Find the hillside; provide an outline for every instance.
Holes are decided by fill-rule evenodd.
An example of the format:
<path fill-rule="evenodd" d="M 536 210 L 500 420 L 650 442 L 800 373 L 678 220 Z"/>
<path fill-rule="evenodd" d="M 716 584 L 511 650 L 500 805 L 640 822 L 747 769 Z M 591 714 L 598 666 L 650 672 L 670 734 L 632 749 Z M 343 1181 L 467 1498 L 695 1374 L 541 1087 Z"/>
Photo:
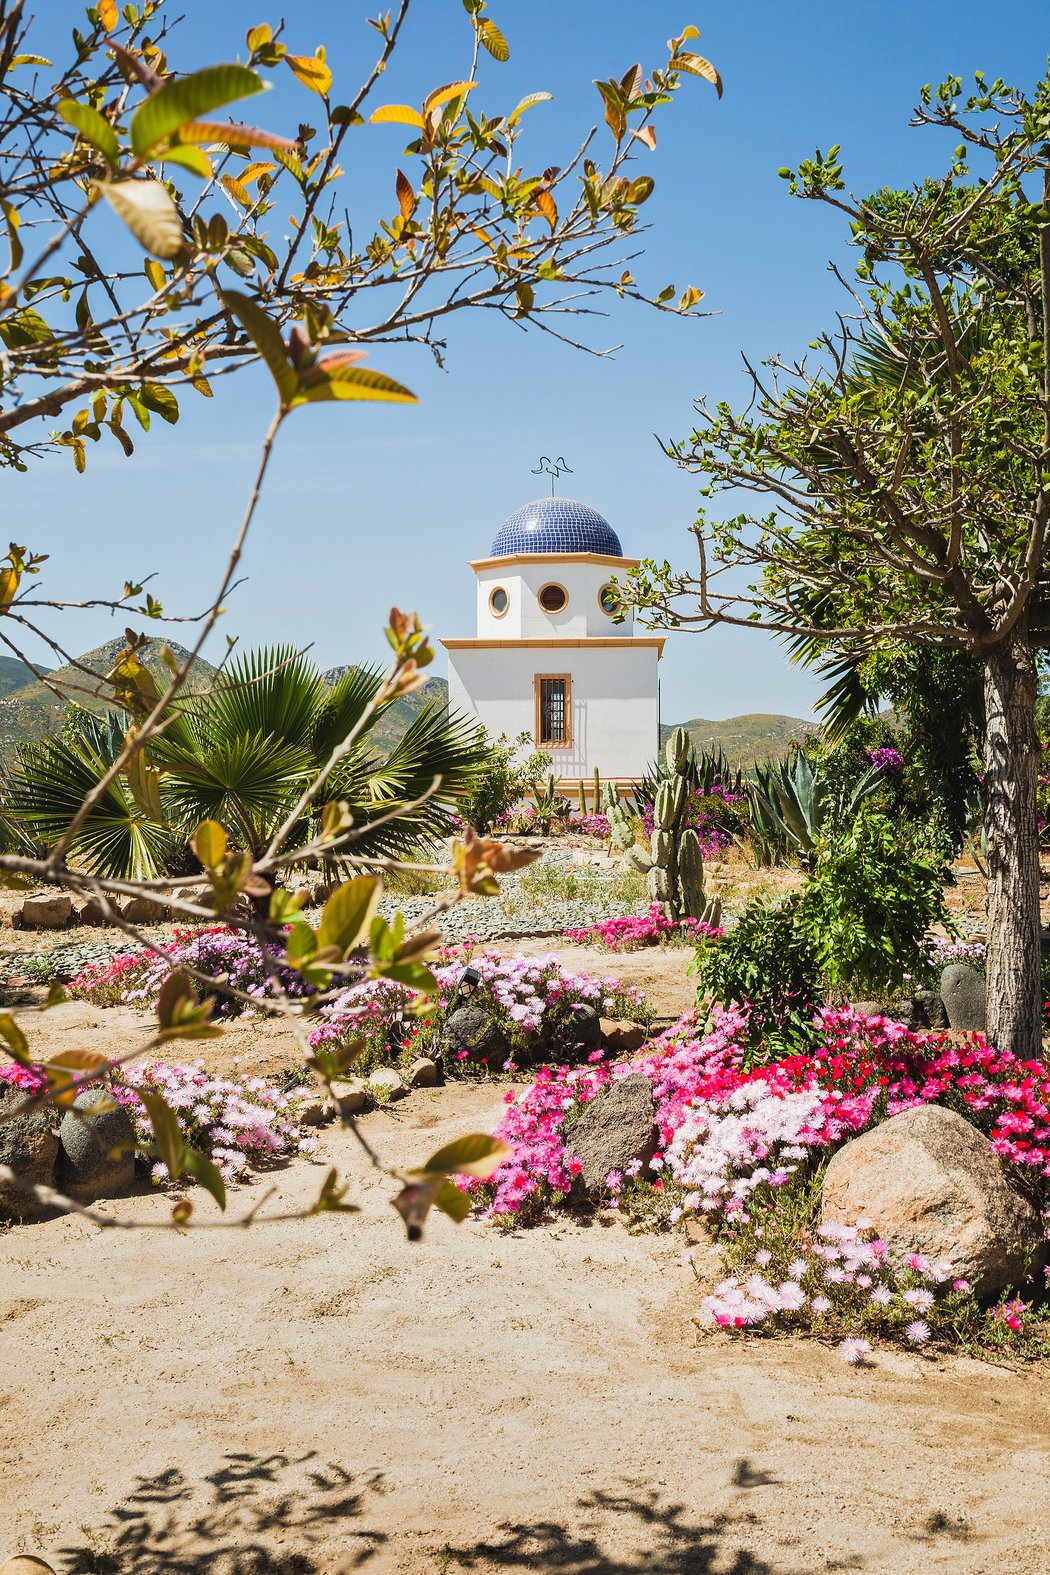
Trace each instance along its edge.
<path fill-rule="evenodd" d="M 40 739 L 60 732 L 68 708 L 50 686 L 51 685 L 87 710 L 101 711 L 107 708 L 102 683 L 95 686 L 81 668 L 86 668 L 100 677 L 110 670 L 126 642 L 121 638 L 116 638 L 78 657 L 75 663 L 49 671 L 47 684 L 34 678 L 24 681 L 27 670 L 12 659 L 0 668 L 0 747 L 8 747 L 24 739 Z M 144 650 L 143 663 L 161 685 L 170 676 L 169 670 L 158 653 L 163 641 L 153 639 Z M 198 658 L 189 682 L 189 692 L 198 692 L 209 685 L 216 671 L 212 664 Z M 5 686 L 9 669 L 22 668 L 23 683 Z M 169 639 L 168 644 L 179 662 L 185 661 L 189 654 L 184 647 Z M 20 676 L 12 672 L 12 680 Z"/>
<path fill-rule="evenodd" d="M 753 762 L 786 757 L 791 745 L 819 731 L 819 724 L 794 717 L 774 714 L 753 713 L 722 720 L 693 719 L 683 723 L 696 748 L 710 750 L 721 748 L 733 767 L 748 765 Z M 664 723 L 661 727 L 661 743 L 666 742 L 674 725 Z"/>

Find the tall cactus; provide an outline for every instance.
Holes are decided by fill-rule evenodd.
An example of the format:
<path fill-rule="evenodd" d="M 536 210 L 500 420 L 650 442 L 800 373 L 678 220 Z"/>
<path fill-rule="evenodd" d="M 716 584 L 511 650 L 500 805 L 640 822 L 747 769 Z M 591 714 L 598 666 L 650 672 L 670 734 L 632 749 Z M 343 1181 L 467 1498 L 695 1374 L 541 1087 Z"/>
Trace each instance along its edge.
<path fill-rule="evenodd" d="M 654 824 L 648 852 L 636 843 L 634 831 L 613 787 L 606 789 L 605 805 L 615 844 L 624 851 L 624 866 L 646 874 L 650 899 L 661 904 L 667 917 L 674 920 L 688 917 L 716 927 L 721 917 L 721 899 L 704 896 L 704 864 L 696 831 L 684 825 L 689 796 L 688 766 L 691 746 L 685 728 L 678 727 L 672 732 L 665 751 L 668 776 L 656 789 L 653 807 Z"/>

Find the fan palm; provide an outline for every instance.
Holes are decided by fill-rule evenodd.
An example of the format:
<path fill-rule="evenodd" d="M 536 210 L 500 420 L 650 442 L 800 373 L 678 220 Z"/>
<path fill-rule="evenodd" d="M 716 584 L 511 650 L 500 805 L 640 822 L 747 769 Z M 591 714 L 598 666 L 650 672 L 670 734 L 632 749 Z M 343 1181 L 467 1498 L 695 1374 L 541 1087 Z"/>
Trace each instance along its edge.
<path fill-rule="evenodd" d="M 389 699 L 367 715 L 384 682 L 379 669 L 351 667 L 329 688 L 317 667 L 290 647 L 249 652 L 225 671 L 209 692 L 187 698 L 151 747 L 151 760 L 159 772 L 163 822 L 148 819 L 121 778 L 115 781 L 70 850 L 98 873 L 117 875 L 156 873 L 203 819 L 219 820 L 235 846 L 259 857 L 338 745 L 359 728 L 347 753 L 330 775 L 310 812 L 298 819 L 286 844 L 290 851 L 308 842 L 321 809 L 328 801 L 347 801 L 358 833 L 354 854 L 404 856 L 451 828 L 453 812 L 486 762 L 485 747 L 472 725 L 433 702 L 424 705 L 386 757 L 369 735 L 394 701 Z M 107 730 L 108 747 L 65 743 L 57 740 L 23 747 L 21 762 L 5 783 L 5 810 L 16 829 L 37 842 L 53 842 L 70 821 L 83 796 L 113 758 L 123 730 L 115 720 L 98 727 Z M 419 805 L 437 777 L 440 787 Z"/>

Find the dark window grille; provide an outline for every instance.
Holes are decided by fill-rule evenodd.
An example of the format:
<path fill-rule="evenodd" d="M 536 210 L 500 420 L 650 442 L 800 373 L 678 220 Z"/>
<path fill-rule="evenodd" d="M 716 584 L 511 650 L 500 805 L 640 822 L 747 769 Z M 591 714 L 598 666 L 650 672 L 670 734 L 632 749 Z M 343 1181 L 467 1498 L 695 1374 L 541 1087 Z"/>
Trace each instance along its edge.
<path fill-rule="evenodd" d="M 540 733 L 539 744 L 561 744 L 566 742 L 568 737 L 567 682 L 565 678 L 540 678 Z"/>

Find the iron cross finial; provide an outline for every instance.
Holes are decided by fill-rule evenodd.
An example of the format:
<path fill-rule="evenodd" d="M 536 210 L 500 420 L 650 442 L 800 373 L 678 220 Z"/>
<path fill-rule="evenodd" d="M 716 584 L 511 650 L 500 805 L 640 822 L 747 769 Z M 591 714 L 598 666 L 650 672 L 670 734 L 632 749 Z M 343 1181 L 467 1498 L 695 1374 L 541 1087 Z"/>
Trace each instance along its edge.
<path fill-rule="evenodd" d="M 555 480 L 565 473 L 573 473 L 561 455 L 553 463 L 548 456 L 541 455 L 538 466 L 532 469 L 532 474 L 548 474 L 551 479 L 551 497 L 555 496 Z"/>

